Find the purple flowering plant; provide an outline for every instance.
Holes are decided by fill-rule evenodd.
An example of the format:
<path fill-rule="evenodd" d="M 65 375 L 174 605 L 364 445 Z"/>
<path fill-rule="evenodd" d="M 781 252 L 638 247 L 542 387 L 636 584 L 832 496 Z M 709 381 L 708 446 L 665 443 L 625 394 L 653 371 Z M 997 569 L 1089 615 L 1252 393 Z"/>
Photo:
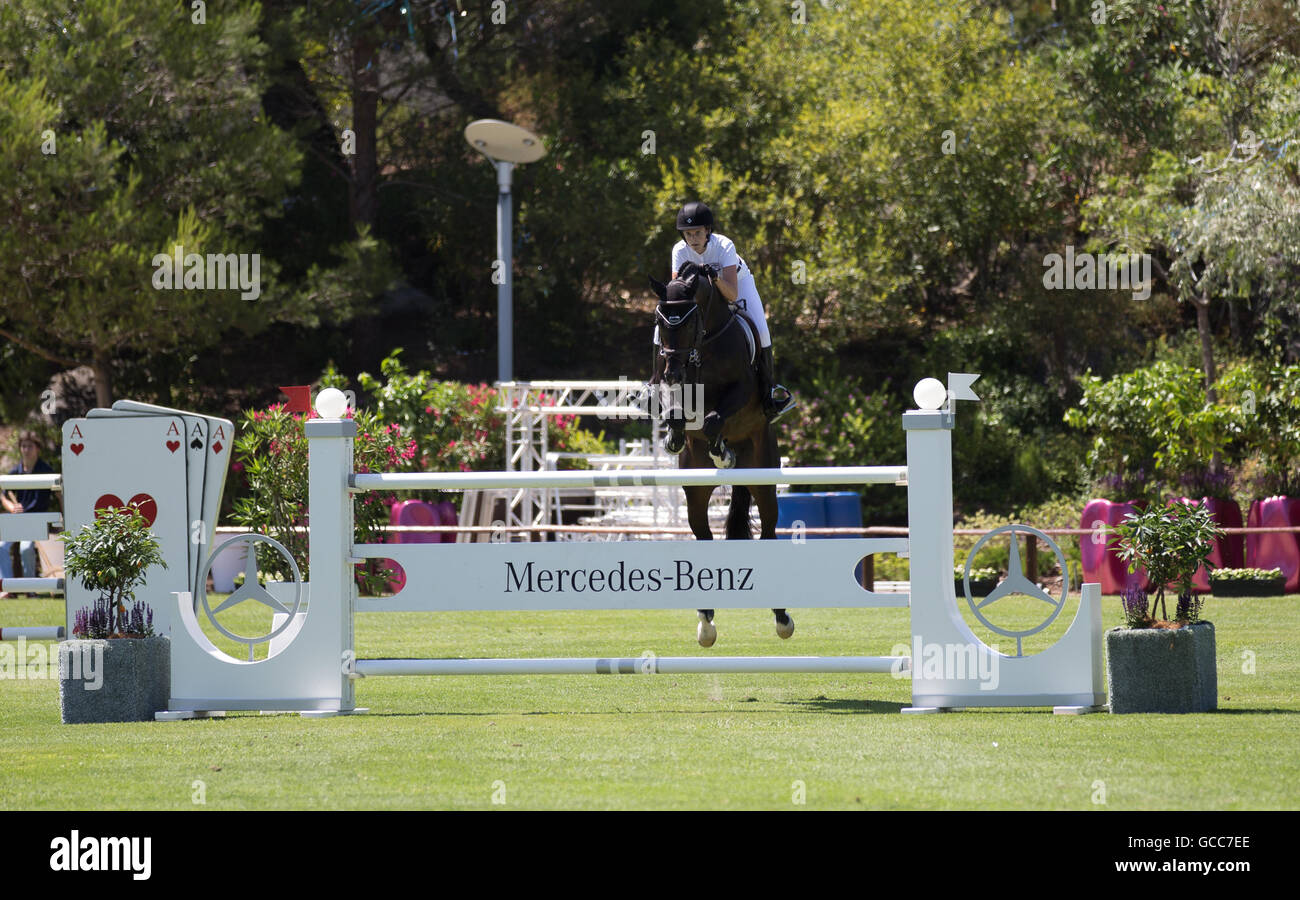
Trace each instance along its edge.
<path fill-rule="evenodd" d="M 1152 620 L 1149 614 L 1147 606 L 1148 599 L 1145 591 L 1138 583 L 1134 582 L 1126 586 L 1121 594 L 1121 602 L 1126 626 L 1130 628 L 1143 628 L 1150 627 Z"/>

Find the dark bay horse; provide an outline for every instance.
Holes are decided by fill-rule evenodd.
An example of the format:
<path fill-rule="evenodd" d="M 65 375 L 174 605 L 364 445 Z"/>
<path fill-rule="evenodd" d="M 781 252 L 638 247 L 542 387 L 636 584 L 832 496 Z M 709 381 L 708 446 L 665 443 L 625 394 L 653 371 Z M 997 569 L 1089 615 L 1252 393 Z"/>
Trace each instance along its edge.
<path fill-rule="evenodd" d="M 668 451 L 679 454 L 679 468 L 775 468 L 781 465 L 776 440 L 761 403 L 754 361 L 756 342 L 752 328 L 729 305 L 708 278 L 695 274 L 665 284 L 649 279 L 659 301 L 656 311 L 664 367 L 663 381 L 682 403 L 670 402 L 665 416 L 669 425 Z M 726 521 L 726 539 L 752 539 L 749 516 L 751 497 L 759 509 L 762 539 L 775 539 L 778 510 L 775 486 L 745 486 L 741 473 L 737 473 Z M 685 490 L 689 524 L 696 540 L 713 540 L 708 520 L 708 505 L 714 486 L 686 486 Z M 699 610 L 698 642 L 706 648 L 716 641 L 713 609 Z M 795 626 L 785 609 L 773 609 L 778 636 L 789 639 Z M 703 409 L 690 409 L 702 397 Z"/>

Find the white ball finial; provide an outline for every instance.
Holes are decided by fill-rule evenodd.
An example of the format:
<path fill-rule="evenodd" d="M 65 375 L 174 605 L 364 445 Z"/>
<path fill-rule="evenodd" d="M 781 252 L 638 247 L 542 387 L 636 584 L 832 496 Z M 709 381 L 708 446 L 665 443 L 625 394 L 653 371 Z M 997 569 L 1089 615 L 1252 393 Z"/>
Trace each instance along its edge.
<path fill-rule="evenodd" d="M 914 399 L 920 409 L 925 410 L 939 410 L 947 400 L 947 388 L 942 382 L 934 378 L 925 378 L 915 385 L 913 395 Z"/>
<path fill-rule="evenodd" d="M 334 419 L 341 418 L 347 410 L 347 397 L 343 392 L 335 388 L 326 388 L 318 393 L 315 402 L 315 409 L 321 418 Z"/>

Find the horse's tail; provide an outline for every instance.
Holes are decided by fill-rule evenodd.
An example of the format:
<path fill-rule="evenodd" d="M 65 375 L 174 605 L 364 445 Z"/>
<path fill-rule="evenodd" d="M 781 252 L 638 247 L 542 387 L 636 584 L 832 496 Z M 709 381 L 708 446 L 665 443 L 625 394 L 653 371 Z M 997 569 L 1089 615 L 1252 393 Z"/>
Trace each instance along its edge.
<path fill-rule="evenodd" d="M 750 520 L 751 492 L 746 486 L 733 486 L 726 526 L 726 539 L 752 539 Z"/>

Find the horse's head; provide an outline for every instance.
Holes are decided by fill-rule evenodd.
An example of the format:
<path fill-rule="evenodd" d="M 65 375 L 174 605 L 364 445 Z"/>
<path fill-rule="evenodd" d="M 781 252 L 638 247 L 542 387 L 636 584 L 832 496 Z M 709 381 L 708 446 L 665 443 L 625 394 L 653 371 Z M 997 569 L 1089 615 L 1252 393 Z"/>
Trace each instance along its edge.
<path fill-rule="evenodd" d="M 656 316 L 660 339 L 661 355 L 665 357 L 664 382 L 671 386 L 683 383 L 686 365 L 698 364 L 700 340 L 704 332 L 703 315 L 700 308 L 711 290 L 710 282 L 692 274 L 688 279 L 674 279 L 666 285 L 651 278 L 651 285 L 659 299 Z"/>

